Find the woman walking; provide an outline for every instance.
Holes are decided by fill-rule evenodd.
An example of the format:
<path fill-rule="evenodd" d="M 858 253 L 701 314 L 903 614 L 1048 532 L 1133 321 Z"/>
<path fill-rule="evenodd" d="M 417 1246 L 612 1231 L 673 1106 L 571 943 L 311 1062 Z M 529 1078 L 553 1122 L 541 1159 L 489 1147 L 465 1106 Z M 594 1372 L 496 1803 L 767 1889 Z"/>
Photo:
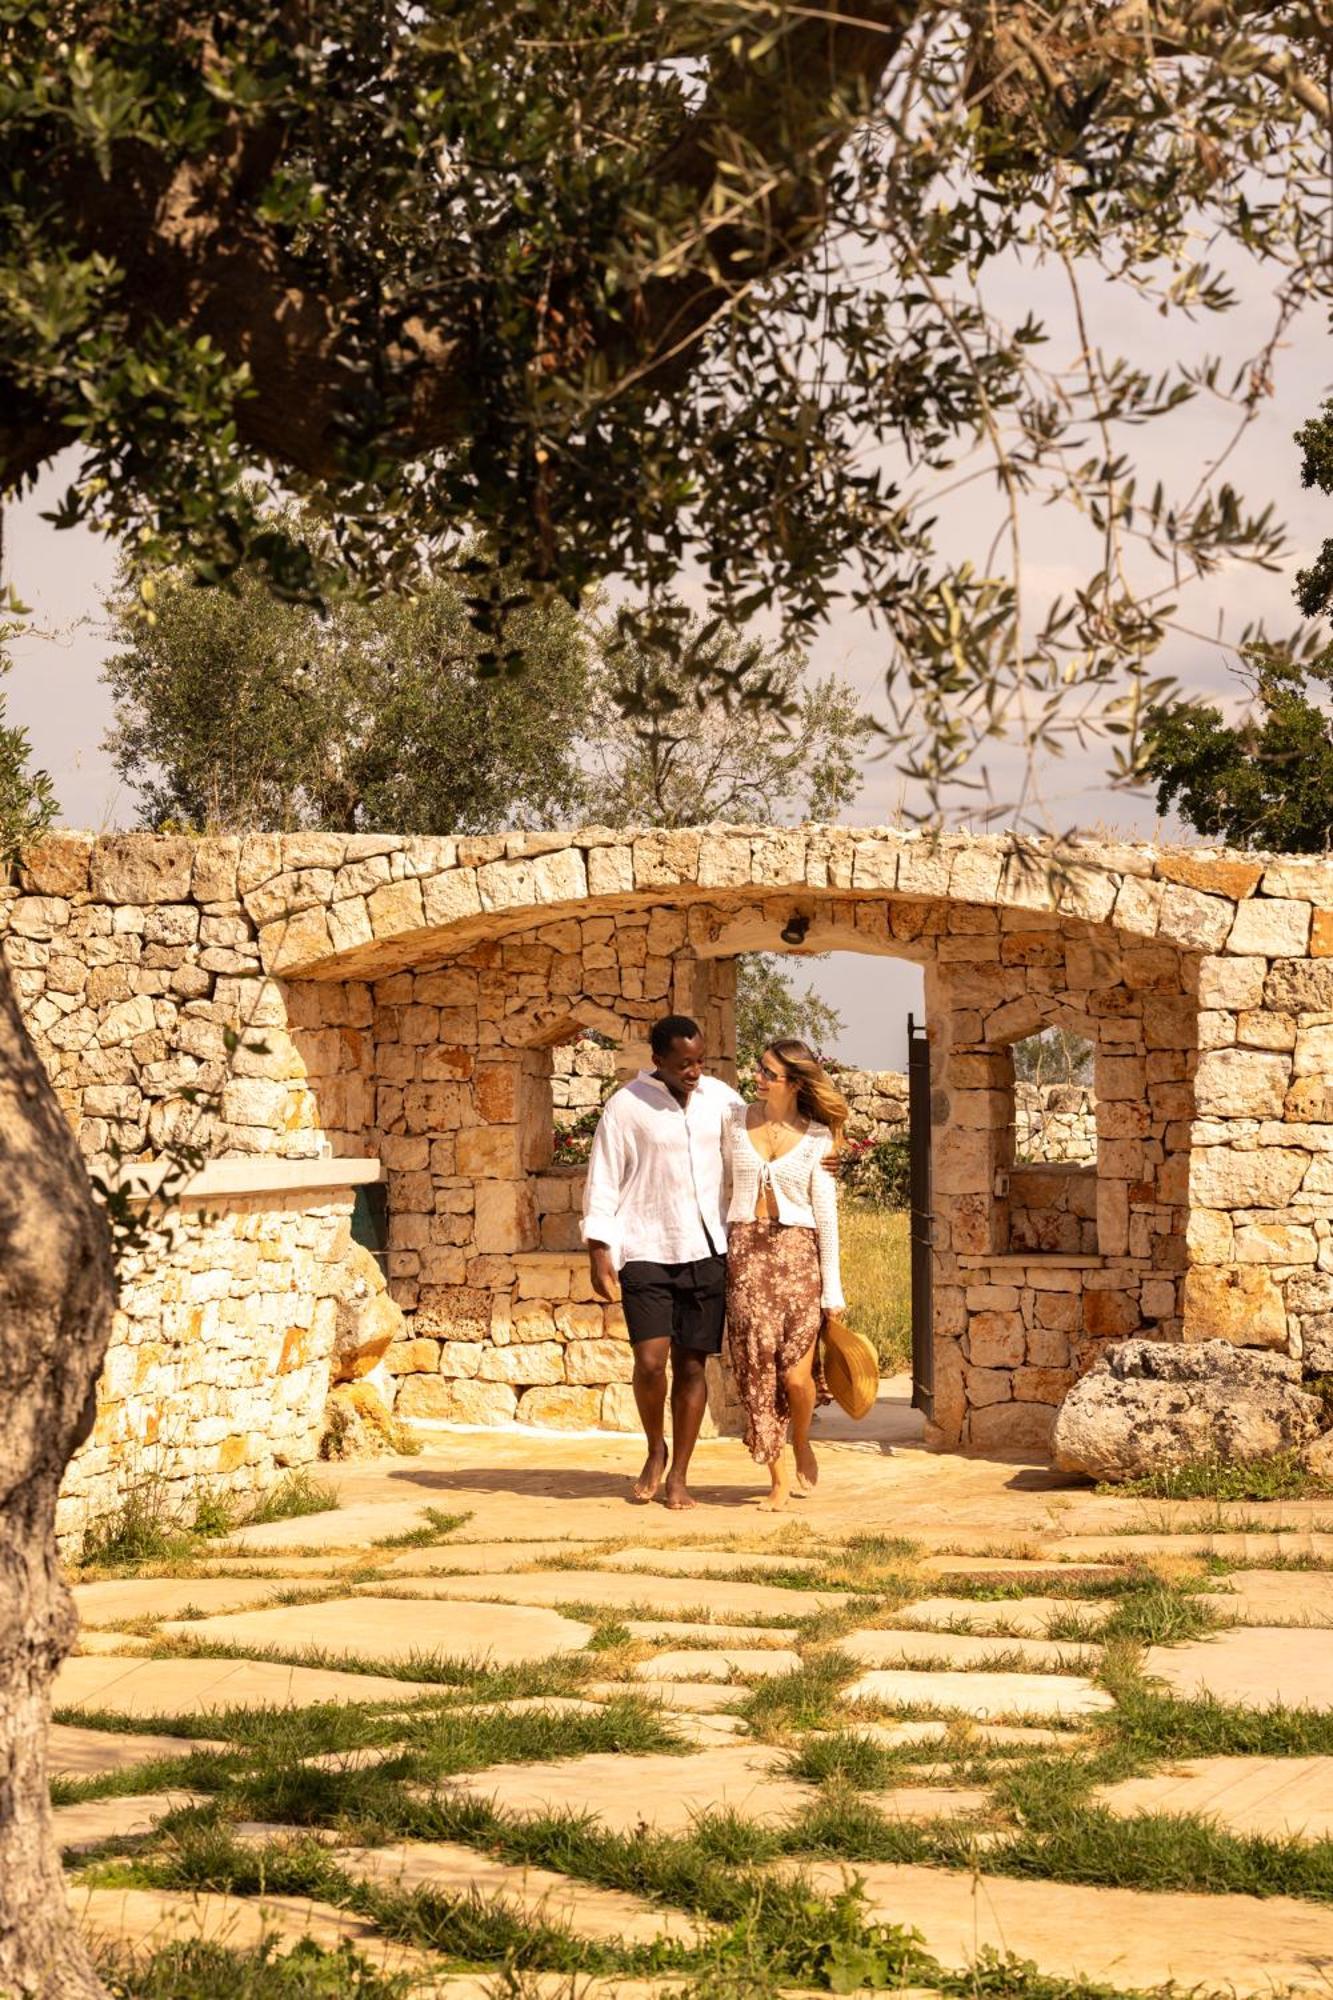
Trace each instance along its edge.
<path fill-rule="evenodd" d="M 745 1444 L 757 1462 L 767 1465 L 772 1489 L 762 1504 L 776 1510 L 786 1506 L 791 1489 L 783 1453 L 790 1428 L 798 1485 L 812 1488 L 819 1473 L 808 1435 L 816 1403 L 829 1401 L 818 1360 L 817 1343 L 824 1312 L 842 1310 L 835 1186 L 827 1164 L 840 1143 L 849 1108 L 808 1047 L 799 1040 L 783 1039 L 766 1046 L 756 1064 L 757 1103 L 733 1107 L 727 1135 L 731 1191 L 728 1212 L 727 1311 L 729 1353 L 745 1412 Z"/>

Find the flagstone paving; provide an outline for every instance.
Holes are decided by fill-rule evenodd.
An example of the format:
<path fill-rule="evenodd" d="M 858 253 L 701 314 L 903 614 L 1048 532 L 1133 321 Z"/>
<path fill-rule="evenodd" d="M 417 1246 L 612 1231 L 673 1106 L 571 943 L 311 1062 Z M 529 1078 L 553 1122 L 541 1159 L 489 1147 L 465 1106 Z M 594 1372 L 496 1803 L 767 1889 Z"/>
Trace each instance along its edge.
<path fill-rule="evenodd" d="M 1226 1630 L 1208 1638 L 1170 1647 L 1150 1647 L 1145 1660 L 1145 1672 L 1164 1681 L 1173 1691 L 1186 1696 L 1210 1694 L 1223 1701 L 1264 1708 L 1278 1704 L 1322 1710 L 1333 1710 L 1333 1631 L 1309 1630 L 1297 1642 L 1288 1628 L 1254 1626 Z"/>
<path fill-rule="evenodd" d="M 816 1883 L 832 1891 L 854 1876 L 862 1880 L 871 1910 L 880 1920 L 910 1925 L 922 1933 L 927 1950 L 948 1969 L 967 1970 L 987 1950 L 1033 1960 L 1047 1976 L 1105 1982 L 1119 1989 L 1153 1987 L 1172 1981 L 1207 1993 L 1272 1994 L 1286 1990 L 1326 1992 L 1333 1969 L 1333 1908 L 1292 1898 L 1150 1892 L 1038 1882 L 907 1865 L 819 1863 L 809 1872 Z"/>
<path fill-rule="evenodd" d="M 1239 1834 L 1312 1840 L 1333 1837 L 1333 1757 L 1251 1757 L 1237 1756 L 1183 1760 L 1156 1775 L 1129 1779 L 1100 1790 L 1097 1796 L 1110 1810 L 1123 1816 L 1144 1813 L 1190 1813 L 1209 1817 Z"/>
<path fill-rule="evenodd" d="M 635 1672 L 647 1680 L 753 1680 L 793 1671 L 801 1666 L 801 1656 L 793 1651 L 775 1648 L 770 1650 L 725 1646 L 712 1651 L 678 1650 L 661 1653 L 636 1667 Z"/>
<path fill-rule="evenodd" d="M 874 1666 L 941 1662 L 950 1667 L 966 1668 L 1003 1662 L 1034 1672 L 1046 1670 L 1063 1672 L 1096 1664 L 1100 1649 L 1082 1642 L 1057 1642 L 1018 1638 L 1000 1638 L 947 1632 L 892 1629 L 876 1629 L 851 1632 L 839 1642 L 841 1651 L 861 1663 Z"/>
<path fill-rule="evenodd" d="M 1087 1678 L 1049 1674 L 970 1672 L 940 1672 L 876 1669 L 863 1674 L 844 1691 L 849 1702 L 875 1702 L 890 1708 L 924 1707 L 950 1711 L 988 1721 L 1008 1717 L 1078 1718 L 1112 1710 L 1113 1697 Z"/>
<path fill-rule="evenodd" d="M 1034 1751 L 1081 1760 L 1116 1739 L 1098 1644 L 1049 1639 L 1053 1619 L 1095 1627 L 1143 1588 L 1199 1587 L 1225 1628 L 1193 1642 L 1112 1653 L 1117 1685 L 1144 1667 L 1181 1697 L 1207 1685 L 1228 1702 L 1333 1704 L 1333 1503 L 1145 1503 L 1069 1489 L 1043 1468 L 922 1453 L 908 1427 L 890 1457 L 876 1444 L 820 1443 L 821 1484 L 778 1524 L 755 1513 L 755 1476 L 732 1441 L 701 1444 L 693 1514 L 627 1504 L 627 1482 L 642 1458 L 633 1441 L 450 1433 L 446 1450 L 326 1469 L 343 1505 L 324 1514 L 242 1531 L 194 1572 L 78 1585 L 89 1645 L 151 1643 L 96 1626 L 161 1619 L 178 1641 L 374 1662 L 488 1656 L 497 1676 L 456 1685 L 243 1658 L 82 1656 L 65 1664 L 55 1694 L 60 1708 L 199 1717 L 199 1740 L 221 1747 L 214 1711 L 315 1705 L 307 1717 L 273 1724 L 279 1754 L 320 1774 L 305 1794 L 269 1785 L 262 1718 L 225 1778 L 191 1770 L 222 1833 L 260 1847 L 293 1832 L 244 1818 L 296 1797 L 339 1867 L 379 1890 L 431 1888 L 445 1910 L 460 1896 L 481 1922 L 560 1924 L 596 1945 L 692 1947 L 700 1932 L 680 1876 L 637 1873 L 634 1846 L 607 1852 L 636 1893 L 595 1887 L 563 1871 L 564 1847 L 539 1825 L 506 1835 L 505 1822 L 565 1812 L 588 1819 L 582 1838 L 689 1835 L 702 1815 L 732 1813 L 783 1830 L 783 1849 L 825 1895 L 863 1876 L 873 1917 L 919 1928 L 943 1964 L 962 1970 L 987 1946 L 1032 1960 L 1049 1980 L 1255 1993 L 1333 1984 L 1333 1911 L 1319 1901 L 1069 1885 L 1041 1879 L 1045 1807 L 1025 1806 L 1031 1878 L 974 1873 L 982 1857 L 1016 1837 L 997 1786 Z M 1205 1815 L 1221 1840 L 1333 1839 L 1333 1757 L 1154 1757 L 1150 1733 L 1121 1767 L 1133 1774 L 1069 1811 L 1088 1834 L 1089 1867 L 1152 1885 L 1152 1841 L 1119 1849 L 1113 1822 L 1078 1815 Z M 493 2000 L 497 1977 L 386 1939 L 371 1917 L 299 1898 L 86 1889 L 73 1888 L 92 1931 L 150 1945 L 169 1934 L 352 1942 L 377 1964 L 412 1975 L 412 2000 Z M 174 1867 L 190 1845 L 152 1826 L 183 1794 L 148 1790 L 59 1808 L 67 1849 L 108 1838 Z M 89 1777 L 188 1753 L 186 1739 L 64 1725 L 52 1732 L 52 1771 Z M 850 1856 L 883 1820 L 913 1826 L 930 1868 L 801 1856 L 801 1814 L 827 1807 Z M 527 2000 L 654 2000 L 680 1981 L 553 1972 L 538 1949 L 520 1982 Z M 413 1713 L 424 1698 L 452 1724 L 427 1734 L 446 1771 L 490 1740 L 508 1761 L 423 1783 L 393 1763 L 426 1741 Z M 414 1813 L 438 1805 L 459 1841 L 398 1840 L 391 1801 Z M 679 1748 L 636 1753 L 641 1724 L 606 1703 L 647 1702 Z M 426 1508 L 466 1517 L 448 1541 L 393 1548 L 384 1541 L 436 1527 Z M 819 1786 L 789 1774 L 816 1767 L 820 1740 L 846 1774 Z M 1129 1598 L 1074 1598 L 1071 1588 L 1110 1577 Z M 680 1903 L 639 1894 L 638 1881 L 680 1880 Z M 736 1871 L 724 1833 L 708 1851 L 707 1870 Z M 1207 1552 L 1256 1567 L 1206 1576 Z M 373 1731 L 333 1711 L 378 1705 Z M 393 1844 L 350 1849 L 379 1823 Z M 1294 1555 L 1328 1568 L 1293 1572 L 1273 1567 Z M 1296 1880 L 1275 1846 L 1273 1887 Z M 1170 1849 L 1176 1871 L 1194 1866 L 1187 1843 Z M 865 1598 L 837 1585 L 844 1560 Z M 796 1993 L 761 1967 L 764 1991 Z M 324 1601 L 274 1604 L 290 1588 Z M 999 1655 L 1023 1662 L 1022 1672 L 987 1668 Z M 520 1836 L 543 1866 L 519 1866 Z"/>
<path fill-rule="evenodd" d="M 138 1888 L 88 1888 L 75 1884 L 70 1893 L 71 1909 L 88 1937 L 140 1950 L 156 1950 L 178 1938 L 198 1938 L 239 1950 L 253 1949 L 273 1937 L 291 1945 L 307 1939 L 331 1951 L 350 1944 L 380 1972 L 417 1974 L 432 1967 L 428 1955 L 384 1937 L 370 1920 L 335 1906 L 303 1898 L 271 1895 L 249 1898 L 206 1893 L 190 1894 Z"/>
<path fill-rule="evenodd" d="M 664 1833 L 688 1831 L 702 1813 L 729 1811 L 766 1824 L 782 1821 L 818 1798 L 814 1787 L 774 1774 L 775 1753 L 746 1746 L 722 1746 L 694 1756 L 655 1754 L 634 1757 L 628 1781 L 625 1758 L 599 1752 L 557 1763 L 500 1765 L 448 1782 L 470 1795 L 487 1801 L 506 1813 L 529 1816 L 564 1811 L 586 1815 L 611 1832 L 632 1833 L 640 1825 Z"/>
<path fill-rule="evenodd" d="M 135 1733 L 92 1729 L 69 1724 L 52 1723 L 48 1737 L 48 1768 L 52 1777 L 86 1778 L 129 1769 L 153 1760 L 185 1757 L 195 1751 L 224 1752 L 230 1747 L 225 1742 L 211 1739 L 192 1739 L 153 1733 Z"/>
<path fill-rule="evenodd" d="M 402 1661 L 438 1657 L 509 1665 L 582 1649 L 591 1636 L 591 1627 L 539 1607 L 388 1598 L 359 1594 L 310 1604 L 219 1616 L 202 1621 L 170 1621 L 162 1628 L 169 1633 L 188 1634 L 206 1642 L 298 1652 L 310 1647 L 367 1660 Z"/>
<path fill-rule="evenodd" d="M 586 1605 L 623 1611 L 648 1604 L 659 1614 L 695 1615 L 714 1612 L 729 1622 L 747 1616 L 757 1620 L 779 1615 L 807 1618 L 822 1610 L 841 1608 L 848 1600 L 847 1592 L 794 1589 L 770 1584 L 720 1581 L 712 1578 L 654 1577 L 648 1583 L 642 1575 L 584 1570 L 569 1570 L 483 1576 L 466 1574 L 422 1579 L 413 1587 L 424 1596 L 457 1599 L 481 1599 L 526 1606 Z"/>
<path fill-rule="evenodd" d="M 1252 1569 L 1236 1571 L 1216 1584 L 1213 1602 L 1220 1616 L 1252 1625 L 1333 1627 L 1333 1574 L 1314 1572 Z"/>
<path fill-rule="evenodd" d="M 150 1794 L 109 1796 L 53 1808 L 51 1816 L 57 1847 L 65 1854 L 85 1852 L 112 1840 L 134 1840 L 150 1833 L 164 1817 L 182 1808 L 207 1803 L 206 1795 L 185 1791 L 165 1791 Z"/>
<path fill-rule="evenodd" d="M 304 1706 L 320 1702 L 360 1703 L 410 1700 L 414 1695 L 437 1692 L 427 1685 L 380 1676 L 241 1659 L 179 1659 L 127 1660 L 76 1657 L 63 1663 L 54 1682 L 52 1708 L 86 1708 L 135 1717 L 206 1715 L 214 1709 Z"/>
<path fill-rule="evenodd" d="M 392 1890 L 430 1889 L 442 1894 L 502 1898 L 528 1916 L 590 1938 L 648 1944 L 657 1939 L 693 1944 L 713 1928 L 689 1916 L 629 1894 L 588 1885 L 544 1868 L 508 1865 L 458 1844 L 419 1842 L 376 1848 L 338 1847 L 330 1857 L 350 1875 Z"/>
<path fill-rule="evenodd" d="M 982 1600 L 950 1597 L 927 1598 L 900 1608 L 894 1614 L 895 1625 L 907 1629 L 926 1627 L 937 1630 L 957 1627 L 968 1631 L 1001 1636 L 1045 1637 L 1049 1626 L 1057 1619 L 1076 1618 L 1090 1628 L 1103 1624 L 1114 1608 L 1110 1600 L 1033 1596 L 1019 1599 Z"/>
<path fill-rule="evenodd" d="M 74 1587 L 73 1596 L 82 1626 L 103 1626 L 146 1618 L 156 1619 L 180 1618 L 193 1608 L 208 1614 L 270 1601 L 282 1585 L 271 1579 L 207 1579 L 126 1579 L 103 1580 Z"/>

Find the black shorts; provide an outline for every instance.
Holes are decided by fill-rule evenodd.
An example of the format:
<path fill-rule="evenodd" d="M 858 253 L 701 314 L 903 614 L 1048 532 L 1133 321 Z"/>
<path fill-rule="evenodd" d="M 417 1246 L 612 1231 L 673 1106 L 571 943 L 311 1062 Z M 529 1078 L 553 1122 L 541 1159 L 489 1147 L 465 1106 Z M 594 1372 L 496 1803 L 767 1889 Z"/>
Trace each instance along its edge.
<path fill-rule="evenodd" d="M 721 1353 L 726 1297 L 726 1259 L 722 1254 L 688 1262 L 668 1264 L 640 1261 L 627 1262 L 619 1272 L 625 1318 L 631 1344 L 666 1337 L 684 1348 L 708 1355 Z"/>

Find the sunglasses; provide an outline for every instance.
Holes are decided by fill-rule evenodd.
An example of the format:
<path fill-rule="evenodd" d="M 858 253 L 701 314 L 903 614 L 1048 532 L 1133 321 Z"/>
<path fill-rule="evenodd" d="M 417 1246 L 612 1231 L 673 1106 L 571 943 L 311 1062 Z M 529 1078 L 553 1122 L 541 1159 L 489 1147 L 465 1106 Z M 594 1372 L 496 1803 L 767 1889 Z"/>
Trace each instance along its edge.
<path fill-rule="evenodd" d="M 773 1069 L 761 1060 L 757 1060 L 754 1066 L 757 1073 L 770 1082 L 784 1082 L 788 1080 L 785 1072 Z"/>

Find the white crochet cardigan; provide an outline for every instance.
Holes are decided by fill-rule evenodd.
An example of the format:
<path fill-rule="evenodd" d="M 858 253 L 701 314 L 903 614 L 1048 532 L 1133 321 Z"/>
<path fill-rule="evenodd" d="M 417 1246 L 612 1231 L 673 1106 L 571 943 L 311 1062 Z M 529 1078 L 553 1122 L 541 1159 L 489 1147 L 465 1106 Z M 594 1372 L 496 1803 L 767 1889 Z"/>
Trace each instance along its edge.
<path fill-rule="evenodd" d="M 832 1150 L 832 1136 L 824 1125 L 812 1122 L 796 1145 L 777 1160 L 765 1160 L 758 1152 L 746 1126 L 747 1106 L 734 1105 L 727 1131 L 727 1166 L 730 1184 L 730 1198 L 727 1213 L 728 1226 L 755 1219 L 761 1193 L 766 1190 L 772 1194 L 779 1224 L 812 1228 L 816 1231 L 821 1277 L 821 1307 L 840 1312 L 845 1303 L 841 1288 L 836 1187 L 826 1163 Z"/>

